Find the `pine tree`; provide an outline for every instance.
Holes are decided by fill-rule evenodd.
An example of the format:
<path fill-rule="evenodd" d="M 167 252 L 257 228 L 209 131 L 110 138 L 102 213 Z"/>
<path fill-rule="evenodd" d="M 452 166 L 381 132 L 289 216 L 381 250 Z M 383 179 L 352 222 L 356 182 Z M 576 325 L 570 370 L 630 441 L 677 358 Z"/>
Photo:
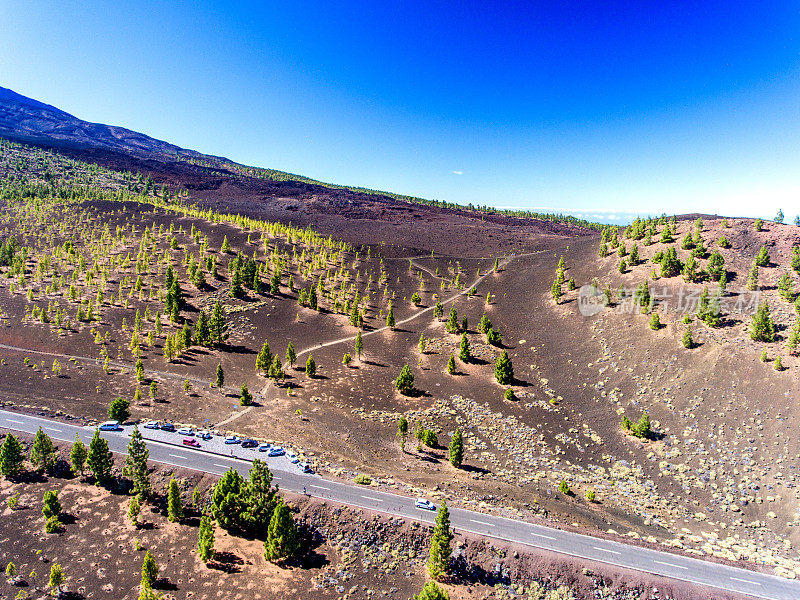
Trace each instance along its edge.
<path fill-rule="evenodd" d="M 460 343 L 459 358 L 462 362 L 466 363 L 470 361 L 471 357 L 470 349 L 470 345 L 466 335 L 466 333 L 462 334 Z"/>
<path fill-rule="evenodd" d="M 558 304 L 560 299 L 563 294 L 562 290 L 561 285 L 558 281 L 554 281 L 551 287 L 551 296 L 555 304 Z"/>
<path fill-rule="evenodd" d="M 453 354 L 450 354 L 446 367 L 447 374 L 454 375 L 456 371 L 456 365 Z"/>
<path fill-rule="evenodd" d="M 363 349 L 363 340 L 361 330 L 358 330 L 356 336 L 354 346 L 354 351 L 360 362 L 361 356 Z"/>
<path fill-rule="evenodd" d="M 88 448 L 86 463 L 92 473 L 97 485 L 104 483 L 110 477 L 113 466 L 113 458 L 107 444 L 106 440 L 101 437 L 97 428 Z"/>
<path fill-rule="evenodd" d="M 75 439 L 70 452 L 70 464 L 72 472 L 77 476 L 82 476 L 86 461 L 87 455 L 87 449 L 79 433 L 76 433 Z"/>
<path fill-rule="evenodd" d="M 682 273 L 685 281 L 689 283 L 696 282 L 699 277 L 699 266 L 697 261 L 694 255 L 690 255 L 683 267 Z"/>
<path fill-rule="evenodd" d="M 317 367 L 312 355 L 309 356 L 306 362 L 305 373 L 310 378 L 314 378 L 316 374 Z"/>
<path fill-rule="evenodd" d="M 764 342 L 775 342 L 775 326 L 770 313 L 769 306 L 766 302 L 762 302 L 759 306 L 752 320 L 750 330 L 750 336 L 752 340 Z"/>
<path fill-rule="evenodd" d="M 12 434 L 7 434 L 3 443 L 0 447 L 0 473 L 7 478 L 11 478 L 16 476 L 23 472 L 24 468 L 24 456 L 22 444 L 17 437 Z"/>
<path fill-rule="evenodd" d="M 433 581 L 427 581 L 419 594 L 415 595 L 413 600 L 450 600 L 449 594 L 446 590 L 441 588 Z"/>
<path fill-rule="evenodd" d="M 214 345 L 223 345 L 228 339 L 228 328 L 225 315 L 224 310 L 220 301 L 216 301 L 209 325 L 210 331 L 210 339 Z"/>
<path fill-rule="evenodd" d="M 269 378 L 273 380 L 276 384 L 284 379 L 285 375 L 280 359 L 277 355 L 275 355 L 269 369 Z M 348 359 L 346 364 L 349 364 L 349 359 L 350 355 L 346 353 Z"/>
<path fill-rule="evenodd" d="M 495 377 L 497 382 L 501 385 L 507 385 L 512 383 L 514 379 L 513 367 L 510 359 L 505 349 L 496 361 L 495 368 Z"/>
<path fill-rule="evenodd" d="M 225 234 L 222 244 L 221 248 L 221 252 L 224 254 L 230 253 L 231 251 L 231 247 L 226 234 Z"/>
<path fill-rule="evenodd" d="M 449 511 L 444 500 L 438 511 L 431 540 L 429 559 L 427 563 L 427 570 L 430 577 L 435 580 L 448 572 L 450 568 L 450 560 L 452 551 L 451 544 L 453 537 L 450 525 Z"/>
<path fill-rule="evenodd" d="M 661 277 L 666 278 L 672 277 L 680 273 L 683 267 L 677 256 L 677 252 L 674 246 L 671 246 L 666 249 L 662 255 L 660 263 L 661 268 L 660 273 Z"/>
<path fill-rule="evenodd" d="M 222 365 L 218 364 L 216 371 L 215 386 L 220 389 L 224 386 L 224 371 Z"/>
<path fill-rule="evenodd" d="M 755 262 L 752 266 L 748 275 L 746 286 L 748 290 L 753 291 L 758 289 L 759 285 L 759 267 Z"/>
<path fill-rule="evenodd" d="M 651 314 L 649 325 L 652 330 L 659 330 L 661 327 L 661 323 L 659 315 L 656 311 Z"/>
<path fill-rule="evenodd" d="M 139 527 L 139 517 L 141 510 L 141 505 L 139 500 L 137 496 L 134 496 L 131 500 L 129 504 L 129 508 L 127 514 L 129 519 L 131 523 L 135 527 Z"/>
<path fill-rule="evenodd" d="M 392 305 L 390 303 L 386 319 L 386 324 L 390 329 L 394 329 L 396 323 Z"/>
<path fill-rule="evenodd" d="M 159 568 L 149 548 L 146 552 L 143 562 L 141 574 L 141 588 L 151 589 L 157 580 L 159 572 Z"/>
<path fill-rule="evenodd" d="M 272 355 L 270 347 L 266 339 L 263 345 L 257 356 L 256 361 L 256 371 L 262 373 L 266 372 L 272 363 Z"/>
<path fill-rule="evenodd" d="M 244 297 L 244 290 L 242 285 L 242 281 L 241 271 L 237 260 L 237 264 L 232 272 L 231 277 L 231 281 L 229 293 L 232 298 L 238 299 Z"/>
<path fill-rule="evenodd" d="M 755 258 L 755 264 L 761 267 L 766 267 L 770 264 L 771 258 L 765 245 L 762 245 L 757 254 Z"/>
<path fill-rule="evenodd" d="M 777 285 L 780 295 L 788 302 L 793 302 L 795 298 L 794 287 L 793 282 L 789 274 L 785 269 Z"/>
<path fill-rule="evenodd" d="M 215 557 L 214 545 L 215 539 L 213 522 L 209 516 L 203 515 L 200 522 L 198 534 L 198 557 L 206 564 Z"/>
<path fill-rule="evenodd" d="M 410 369 L 409 365 L 405 364 L 402 368 L 400 373 L 394 382 L 397 390 L 404 395 L 409 395 L 413 392 L 414 386 L 414 377 Z"/>
<path fill-rule="evenodd" d="M 800 246 L 796 245 L 792 247 L 791 265 L 792 269 L 800 275 Z"/>
<path fill-rule="evenodd" d="M 48 584 L 50 588 L 56 588 L 58 597 L 60 597 L 61 593 L 61 587 L 65 581 L 65 576 L 62 568 L 59 563 L 54 563 L 51 567 L 50 571 Z"/>
<path fill-rule="evenodd" d="M 407 438 L 408 433 L 409 425 L 408 421 L 405 416 L 401 416 L 398 421 L 397 432 L 398 437 L 400 437 L 401 441 L 401 448 L 402 452 L 405 452 L 405 446 Z"/>
<path fill-rule="evenodd" d="M 462 464 L 464 452 L 462 434 L 460 429 L 456 429 L 450 441 L 449 448 L 449 459 L 451 464 L 456 468 L 460 468 Z"/>
<path fill-rule="evenodd" d="M 54 517 L 58 518 L 62 511 L 62 507 L 58 497 L 58 492 L 53 490 L 49 491 L 45 491 L 43 495 L 43 504 L 42 513 L 46 520 Z"/>
<path fill-rule="evenodd" d="M 457 311 L 455 306 L 451 306 L 451 307 L 445 329 L 449 333 L 457 333 L 459 330 Z"/>
<path fill-rule="evenodd" d="M 691 328 L 688 324 L 683 335 L 682 342 L 683 346 L 687 349 L 690 349 L 694 347 L 694 343 Z"/>
<path fill-rule="evenodd" d="M 175 478 L 171 478 L 168 490 L 168 519 L 172 522 L 179 522 L 183 517 L 183 509 L 181 499 L 180 491 L 177 480 Z"/>
<path fill-rule="evenodd" d="M 130 417 L 130 401 L 121 397 L 118 397 L 110 402 L 107 411 L 109 419 L 118 421 L 120 423 L 125 423 Z"/>
<path fill-rule="evenodd" d="M 443 306 L 441 302 L 437 300 L 437 301 L 434 307 L 433 314 L 434 319 L 441 318 L 443 315 Z"/>
<path fill-rule="evenodd" d="M 221 478 L 215 486 L 212 495 L 211 513 L 222 528 L 227 530 L 239 528 L 241 522 L 240 518 L 245 509 L 244 495 L 243 491 L 245 483 L 241 475 L 231 467 Z"/>
<path fill-rule="evenodd" d="M 56 450 L 50 437 L 44 433 L 41 427 L 39 427 L 33 442 L 30 454 L 30 460 L 36 470 L 41 473 L 50 472 L 55 465 L 57 458 Z"/>
<path fill-rule="evenodd" d="M 279 499 L 272 514 L 267 532 L 267 538 L 264 544 L 264 556 L 267 561 L 275 562 L 293 558 L 299 551 L 300 547 L 298 530 L 289 509 L 282 499 Z"/>
<path fill-rule="evenodd" d="M 131 479 L 133 492 L 141 499 L 145 499 L 149 497 L 151 490 L 151 486 L 148 469 L 149 451 L 142 435 L 137 426 L 134 426 L 128 447 L 122 474 Z"/>
<path fill-rule="evenodd" d="M 207 347 L 212 345 L 210 321 L 204 310 L 201 310 L 193 334 L 194 343 L 200 346 Z"/>
<path fill-rule="evenodd" d="M 285 357 L 291 368 L 293 368 L 295 362 L 297 357 L 293 343 L 289 342 L 287 346 Z"/>
<path fill-rule="evenodd" d="M 251 406 L 253 398 L 247 387 L 246 383 L 243 383 L 240 390 L 240 399 L 239 404 L 242 406 Z"/>

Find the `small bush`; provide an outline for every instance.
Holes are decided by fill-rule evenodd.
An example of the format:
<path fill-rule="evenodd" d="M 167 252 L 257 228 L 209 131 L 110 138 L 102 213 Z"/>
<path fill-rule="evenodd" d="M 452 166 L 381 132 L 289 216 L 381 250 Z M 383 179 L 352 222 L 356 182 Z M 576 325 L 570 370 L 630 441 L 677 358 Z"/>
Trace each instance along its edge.
<path fill-rule="evenodd" d="M 56 515 L 48 518 L 45 525 L 45 532 L 49 534 L 56 533 L 60 531 L 61 527 L 61 523 Z"/>
<path fill-rule="evenodd" d="M 593 502 L 592 503 L 596 501 L 596 495 L 594 489 L 590 489 L 586 491 L 586 498 L 589 502 Z"/>
<path fill-rule="evenodd" d="M 564 495 L 571 496 L 573 493 L 565 480 L 562 480 L 559 485 L 558 488 L 559 492 L 563 493 Z"/>
<path fill-rule="evenodd" d="M 518 399 L 517 398 L 513 389 L 512 388 L 508 388 L 505 392 L 504 394 L 504 398 L 509 401 L 515 401 Z"/>
<path fill-rule="evenodd" d="M 361 485 L 370 485 L 372 481 L 370 477 L 364 474 L 358 474 L 354 479 L 354 483 Z"/>

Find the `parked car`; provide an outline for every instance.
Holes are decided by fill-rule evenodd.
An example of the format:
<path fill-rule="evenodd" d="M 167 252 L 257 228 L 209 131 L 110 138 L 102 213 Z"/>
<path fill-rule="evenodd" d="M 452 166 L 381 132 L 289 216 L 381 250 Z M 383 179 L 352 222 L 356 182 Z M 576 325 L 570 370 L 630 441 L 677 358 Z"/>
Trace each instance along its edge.
<path fill-rule="evenodd" d="M 189 437 L 183 439 L 183 445 L 185 445 L 195 447 L 199 447 L 201 446 L 199 442 L 196 439 Z"/>
<path fill-rule="evenodd" d="M 252 439 L 247 438 L 249 439 L 246 439 L 242 440 L 241 445 L 244 448 L 255 448 L 258 446 L 258 442 Z"/>
<path fill-rule="evenodd" d="M 171 423 L 163 423 L 159 426 L 162 431 L 173 432 L 175 431 L 175 426 Z"/>
<path fill-rule="evenodd" d="M 121 429 L 119 422 L 115 420 L 111 420 L 103 422 L 99 426 L 99 430 L 110 431 L 116 431 Z"/>
<path fill-rule="evenodd" d="M 258 450 L 261 452 L 267 452 L 272 449 L 272 444 L 268 443 L 263 443 L 259 445 Z"/>
<path fill-rule="evenodd" d="M 213 436 L 210 431 L 204 430 L 202 430 L 197 433 L 197 437 L 198 437 L 204 440 L 209 440 L 213 438 Z"/>
<path fill-rule="evenodd" d="M 302 462 L 298 464 L 298 468 L 304 473 L 313 473 L 313 472 L 309 464 L 304 462 Z"/>
<path fill-rule="evenodd" d="M 142 426 L 146 429 L 154 429 L 156 430 L 160 428 L 160 425 L 158 421 L 148 421 Z"/>
<path fill-rule="evenodd" d="M 287 453 L 286 456 L 289 461 L 293 464 L 295 464 L 299 463 L 299 459 L 295 454 L 291 453 Z"/>
<path fill-rule="evenodd" d="M 183 428 L 178 429 L 177 433 L 181 435 L 190 436 L 194 436 L 195 432 L 190 428 L 186 427 L 181 427 Z"/>
<path fill-rule="evenodd" d="M 241 439 L 234 435 L 230 435 L 225 437 L 224 443 L 227 444 L 237 444 L 241 443 Z"/>
<path fill-rule="evenodd" d="M 430 501 L 426 499 L 422 498 L 417 498 L 415 501 L 415 507 L 422 509 L 431 511 L 436 510 L 436 506 Z"/>
<path fill-rule="evenodd" d="M 285 454 L 285 450 L 281 447 L 279 446 L 275 446 L 269 451 L 268 456 L 273 457 L 277 456 L 281 456 Z"/>

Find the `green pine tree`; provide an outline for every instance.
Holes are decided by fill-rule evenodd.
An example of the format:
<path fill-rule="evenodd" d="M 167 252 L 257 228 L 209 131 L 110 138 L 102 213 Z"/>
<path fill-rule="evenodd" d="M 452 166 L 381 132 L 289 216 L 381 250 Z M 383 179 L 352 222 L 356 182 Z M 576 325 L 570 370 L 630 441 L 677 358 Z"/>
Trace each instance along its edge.
<path fill-rule="evenodd" d="M 752 340 L 764 342 L 775 342 L 775 326 L 770 313 L 769 306 L 766 302 L 762 302 L 759 306 L 756 313 L 753 317 L 750 329 L 750 336 Z"/>
<path fill-rule="evenodd" d="M 426 566 L 429 576 L 435 580 L 448 572 L 450 568 L 450 561 L 452 550 L 451 545 L 453 537 L 450 525 L 449 511 L 444 500 L 438 511 L 431 540 L 429 559 Z"/>
<path fill-rule="evenodd" d="M 510 385 L 514 380 L 514 375 L 512 363 L 505 349 L 496 361 L 495 368 L 495 377 L 497 382 L 501 385 Z"/>
<path fill-rule="evenodd" d="M 168 519 L 172 522 L 179 522 L 183 517 L 183 510 L 179 486 L 177 481 L 175 478 L 171 478 L 168 490 Z"/>
<path fill-rule="evenodd" d="M 470 361 L 471 357 L 470 349 L 470 345 L 466 335 L 466 333 L 462 334 L 460 343 L 459 358 L 462 362 L 466 363 Z"/>
<path fill-rule="evenodd" d="M 104 483 L 110 478 L 113 465 L 113 458 L 105 439 L 100 436 L 99 430 L 95 430 L 94 435 L 89 445 L 87 454 L 86 463 L 92 473 L 96 484 L 100 485 Z"/>
<path fill-rule="evenodd" d="M 50 437 L 44 433 L 40 426 L 34 439 L 31 449 L 30 456 L 30 461 L 33 465 L 36 471 L 40 473 L 50 472 L 55 465 L 57 458 L 57 452 Z"/>
<path fill-rule="evenodd" d="M 137 426 L 134 427 L 128 447 L 122 474 L 131 479 L 133 492 L 141 499 L 145 499 L 149 497 L 151 490 L 151 485 L 148 467 L 149 451 L 142 435 Z"/>
<path fill-rule="evenodd" d="M 449 460 L 452 465 L 457 468 L 460 468 L 462 464 L 464 452 L 462 434 L 460 429 L 456 429 L 450 441 L 449 448 Z"/>
<path fill-rule="evenodd" d="M 150 550 L 148 549 L 145 555 L 142 566 L 141 577 L 141 587 L 144 589 L 151 589 L 157 580 L 159 572 L 159 568 Z"/>
<path fill-rule="evenodd" d="M 214 548 L 215 537 L 214 536 L 214 527 L 213 522 L 209 516 L 203 515 L 200 522 L 198 534 L 198 555 L 203 562 L 207 563 L 214 558 L 215 553 Z"/>
<path fill-rule="evenodd" d="M 272 514 L 267 532 L 267 538 L 264 544 L 264 555 L 266 560 L 272 562 L 282 561 L 295 557 L 300 549 L 300 543 L 298 530 L 287 505 L 280 498 Z"/>
<path fill-rule="evenodd" d="M 410 395 L 414 388 L 414 377 L 410 369 L 409 365 L 405 364 L 402 368 L 400 374 L 394 382 L 397 390 L 404 395 Z"/>
<path fill-rule="evenodd" d="M 83 474 L 87 456 L 87 449 L 79 433 L 76 433 L 75 440 L 71 448 L 70 455 L 70 466 L 73 473 L 77 476 L 82 476 Z"/>

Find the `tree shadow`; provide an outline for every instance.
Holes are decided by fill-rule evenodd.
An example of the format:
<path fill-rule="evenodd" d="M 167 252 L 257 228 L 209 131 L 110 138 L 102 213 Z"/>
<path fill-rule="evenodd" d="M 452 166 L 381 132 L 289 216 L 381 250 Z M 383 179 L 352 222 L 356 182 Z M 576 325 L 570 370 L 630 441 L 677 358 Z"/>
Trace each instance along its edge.
<path fill-rule="evenodd" d="M 379 362 L 366 359 L 362 359 L 364 360 L 360 361 L 364 364 L 377 367 L 381 367 L 384 368 L 389 366 L 387 364 L 379 363 Z"/>
<path fill-rule="evenodd" d="M 241 566 L 244 564 L 244 560 L 240 557 L 232 552 L 225 551 L 223 552 L 216 552 L 214 557 L 208 564 L 209 568 L 231 574 L 238 573 L 242 570 Z"/>
<path fill-rule="evenodd" d="M 460 468 L 464 471 L 472 473 L 488 474 L 492 472 L 487 468 L 475 465 L 466 464 L 462 464 Z"/>
<path fill-rule="evenodd" d="M 257 351 L 242 345 L 235 345 L 229 344 L 225 346 L 225 350 L 237 354 L 252 355 L 257 354 Z"/>

